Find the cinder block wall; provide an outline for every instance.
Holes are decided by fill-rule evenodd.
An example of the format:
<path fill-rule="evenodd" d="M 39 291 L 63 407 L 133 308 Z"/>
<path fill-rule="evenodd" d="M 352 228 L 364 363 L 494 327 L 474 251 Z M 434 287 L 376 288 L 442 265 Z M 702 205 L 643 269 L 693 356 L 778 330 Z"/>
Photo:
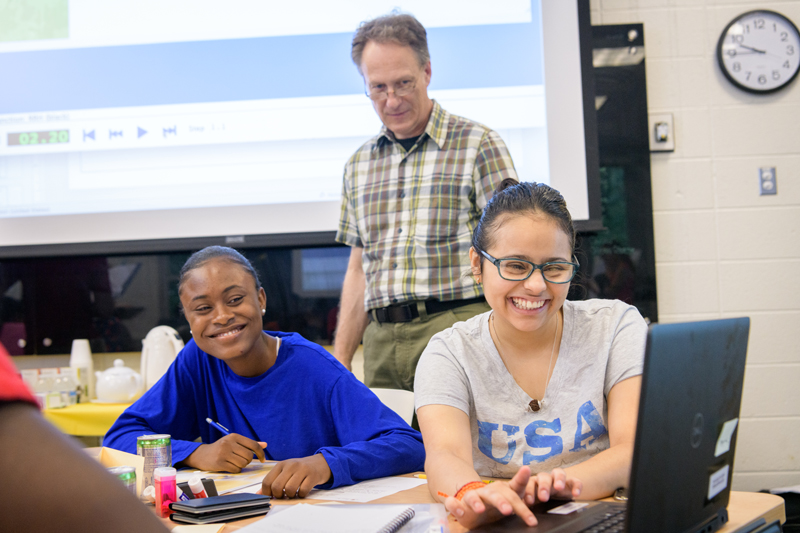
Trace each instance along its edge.
<path fill-rule="evenodd" d="M 736 89 L 724 77 L 716 63 L 715 50 L 720 33 L 734 16 L 755 9 L 770 9 L 783 14 L 800 26 L 800 1 L 670 0 L 591 0 L 592 24 L 644 23 L 649 113 L 674 113 L 677 149 L 672 153 L 655 153 L 651 155 L 659 315 L 662 323 L 750 315 L 752 324 L 733 483 L 734 490 L 752 490 L 800 484 L 800 78 L 790 87 L 770 96 L 754 96 Z M 777 196 L 758 196 L 758 167 L 777 166 Z"/>

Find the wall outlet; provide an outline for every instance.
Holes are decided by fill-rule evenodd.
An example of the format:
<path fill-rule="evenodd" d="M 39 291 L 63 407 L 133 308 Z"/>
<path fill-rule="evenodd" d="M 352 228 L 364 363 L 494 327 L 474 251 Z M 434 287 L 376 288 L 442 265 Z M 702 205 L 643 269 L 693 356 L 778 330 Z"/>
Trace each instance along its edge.
<path fill-rule="evenodd" d="M 776 167 L 761 167 L 759 170 L 759 179 L 760 195 L 777 195 Z"/>

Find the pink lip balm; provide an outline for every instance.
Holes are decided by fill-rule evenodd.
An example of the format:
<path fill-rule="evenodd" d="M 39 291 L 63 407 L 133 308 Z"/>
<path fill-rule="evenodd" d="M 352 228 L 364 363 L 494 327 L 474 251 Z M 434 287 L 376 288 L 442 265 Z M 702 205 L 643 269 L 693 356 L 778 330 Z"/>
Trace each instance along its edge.
<path fill-rule="evenodd" d="M 155 494 L 156 499 L 155 503 L 156 511 L 160 517 L 165 518 L 174 512 L 169 508 L 169 504 L 177 501 L 176 469 L 171 467 L 158 467 L 153 470 Z"/>

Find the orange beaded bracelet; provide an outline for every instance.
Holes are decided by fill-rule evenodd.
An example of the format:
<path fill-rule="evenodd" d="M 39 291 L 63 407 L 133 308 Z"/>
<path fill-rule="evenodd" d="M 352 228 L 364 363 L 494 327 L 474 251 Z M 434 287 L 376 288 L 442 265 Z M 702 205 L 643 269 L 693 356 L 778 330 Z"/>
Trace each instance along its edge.
<path fill-rule="evenodd" d="M 483 481 L 473 481 L 465 484 L 456 492 L 455 497 L 456 499 L 461 500 L 466 492 L 487 486 Z"/>

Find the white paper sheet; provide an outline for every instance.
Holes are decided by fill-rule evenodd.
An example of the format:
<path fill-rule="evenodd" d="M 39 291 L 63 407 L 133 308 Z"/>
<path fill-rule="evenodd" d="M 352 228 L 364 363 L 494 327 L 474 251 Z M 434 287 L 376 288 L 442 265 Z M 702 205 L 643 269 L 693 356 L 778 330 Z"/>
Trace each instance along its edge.
<path fill-rule="evenodd" d="M 717 441 L 715 449 L 715 457 L 718 457 L 730 450 L 731 440 L 732 435 L 738 424 L 738 418 L 735 418 L 724 423 Z"/>
<path fill-rule="evenodd" d="M 204 471 L 190 468 L 188 469 L 182 469 L 177 472 L 177 482 L 187 482 L 193 476 L 198 475 L 202 478 L 214 479 L 215 481 L 236 479 L 243 478 L 249 475 L 254 474 L 263 473 L 265 476 L 269 471 L 278 461 L 269 460 L 262 463 L 257 460 L 253 460 L 250 464 L 243 468 L 240 473 L 234 474 L 223 472 L 216 472 Z"/>
<path fill-rule="evenodd" d="M 364 503 L 393 494 L 401 491 L 411 489 L 420 485 L 428 483 L 425 479 L 402 477 L 387 477 L 361 482 L 355 485 L 342 487 L 330 490 L 312 490 L 307 497 L 309 499 L 343 501 Z"/>
<path fill-rule="evenodd" d="M 183 525 L 177 526 L 172 529 L 172 533 L 220 533 L 226 525 L 224 524 L 211 524 L 207 525 Z"/>
<path fill-rule="evenodd" d="M 774 494 L 793 493 L 800 493 L 800 485 L 796 485 L 792 486 L 784 487 L 770 489 L 770 493 Z"/>
<path fill-rule="evenodd" d="M 710 476 L 708 492 L 708 499 L 710 500 L 725 489 L 728 485 L 728 481 L 730 469 L 729 464 L 724 466 Z"/>
<path fill-rule="evenodd" d="M 355 505 L 321 504 L 298 504 L 294 505 L 275 506 L 265 518 L 242 529 L 237 533 L 301 533 L 325 531 L 327 533 L 373 533 L 381 529 L 410 508 L 414 510 L 414 517 L 398 530 L 404 533 L 445 533 L 449 532 L 447 513 L 442 504 L 390 504 L 386 505 L 376 504 Z"/>
<path fill-rule="evenodd" d="M 235 474 L 220 472 L 210 472 L 193 469 L 181 470 L 177 473 L 177 483 L 188 482 L 190 478 L 196 475 L 200 477 L 214 480 L 219 495 L 235 492 L 248 492 L 255 493 L 260 488 L 260 482 L 269 472 L 277 462 L 275 461 L 267 461 L 263 463 L 254 460 L 239 473 Z"/>

